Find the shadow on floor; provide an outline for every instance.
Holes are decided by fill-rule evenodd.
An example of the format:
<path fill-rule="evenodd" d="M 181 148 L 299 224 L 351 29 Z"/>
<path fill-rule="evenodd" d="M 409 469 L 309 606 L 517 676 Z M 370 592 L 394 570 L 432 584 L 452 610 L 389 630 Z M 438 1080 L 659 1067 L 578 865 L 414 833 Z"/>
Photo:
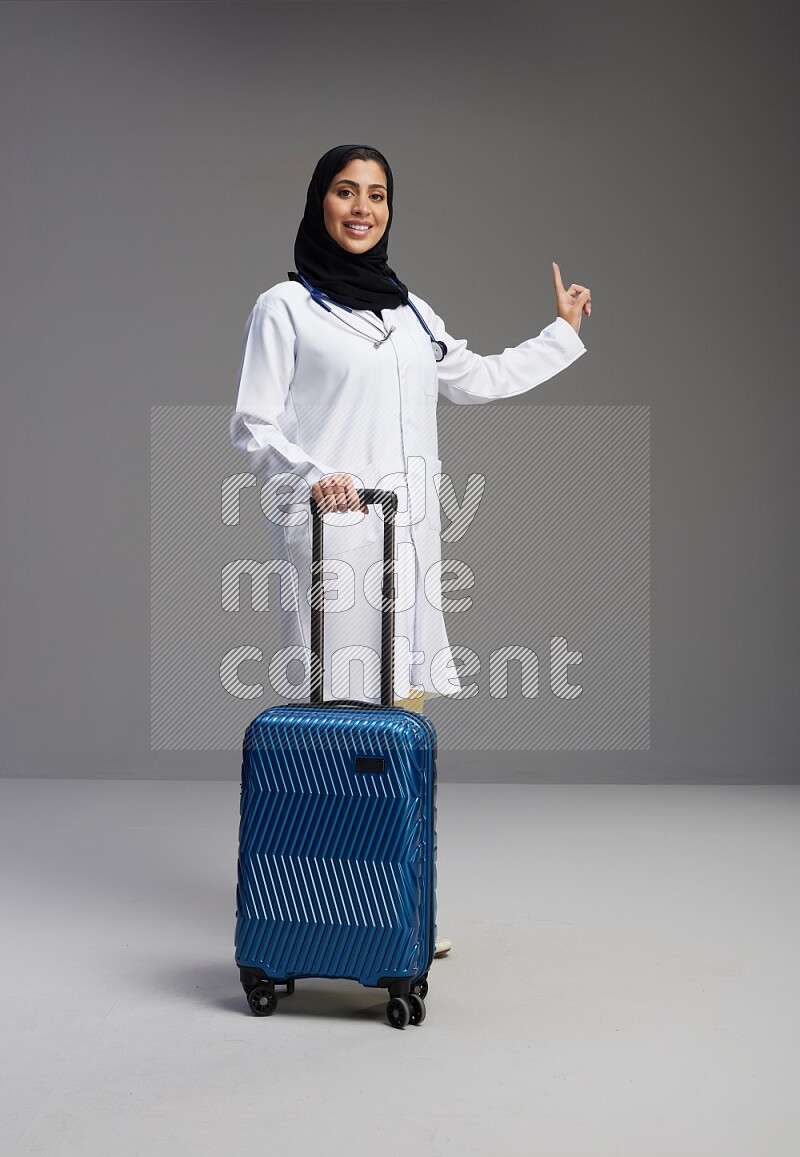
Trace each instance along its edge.
<path fill-rule="evenodd" d="M 310 978 L 298 981 L 293 996 L 287 996 L 285 988 L 278 986 L 279 1007 L 274 1015 L 282 1015 L 381 1021 L 384 1017 L 388 995 L 382 990 L 365 988 L 353 981 Z M 193 964 L 189 962 L 179 969 L 150 973 L 148 986 L 198 1005 L 216 1008 L 252 1017 L 236 966 L 231 963 Z"/>

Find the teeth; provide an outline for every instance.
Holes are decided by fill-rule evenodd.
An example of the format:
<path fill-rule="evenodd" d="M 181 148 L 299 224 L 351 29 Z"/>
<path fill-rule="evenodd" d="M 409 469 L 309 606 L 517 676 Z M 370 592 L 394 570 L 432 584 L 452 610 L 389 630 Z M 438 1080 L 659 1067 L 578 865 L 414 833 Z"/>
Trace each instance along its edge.
<path fill-rule="evenodd" d="M 348 224 L 347 227 L 362 232 L 366 232 L 369 226 L 365 225 L 360 225 Z"/>

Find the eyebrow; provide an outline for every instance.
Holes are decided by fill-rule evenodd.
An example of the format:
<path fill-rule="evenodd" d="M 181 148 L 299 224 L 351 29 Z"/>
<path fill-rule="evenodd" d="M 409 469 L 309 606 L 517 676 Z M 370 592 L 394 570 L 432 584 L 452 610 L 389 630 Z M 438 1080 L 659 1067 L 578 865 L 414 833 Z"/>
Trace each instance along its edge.
<path fill-rule="evenodd" d="M 337 185 L 347 185 L 357 189 L 360 187 L 358 183 L 348 179 L 342 179 L 336 182 Z M 375 183 L 368 186 L 369 189 L 381 189 L 385 190 L 386 186 Z"/>

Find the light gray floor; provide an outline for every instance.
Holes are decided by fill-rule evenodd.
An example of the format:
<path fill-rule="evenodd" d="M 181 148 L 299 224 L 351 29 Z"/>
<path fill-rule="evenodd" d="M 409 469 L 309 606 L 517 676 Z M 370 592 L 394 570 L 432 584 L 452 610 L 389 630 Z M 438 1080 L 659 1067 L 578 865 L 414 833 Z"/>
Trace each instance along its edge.
<path fill-rule="evenodd" d="M 0 781 L 3 960 L 0 1154 L 57 1157 L 173 1157 L 264 1152 L 279 1157 L 385 1157 L 540 1154 L 544 1157 L 793 1157 L 800 1152 L 798 970 L 800 939 L 798 919 L 800 788 L 441 784 L 439 798 L 439 925 L 456 943 L 451 958 L 433 963 L 426 1024 L 398 1033 L 384 1021 L 385 997 L 350 983 L 303 982 L 268 1020 L 248 1013 L 232 959 L 238 786 L 228 782 Z"/>

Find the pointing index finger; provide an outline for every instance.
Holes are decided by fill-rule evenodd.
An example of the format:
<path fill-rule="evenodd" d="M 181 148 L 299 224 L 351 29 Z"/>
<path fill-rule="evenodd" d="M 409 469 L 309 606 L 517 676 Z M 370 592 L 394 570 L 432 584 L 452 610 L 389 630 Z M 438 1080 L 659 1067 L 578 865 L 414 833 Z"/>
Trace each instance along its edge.
<path fill-rule="evenodd" d="M 564 286 L 562 281 L 559 266 L 554 260 L 552 263 L 555 286 L 557 290 L 563 293 L 564 291 Z"/>

